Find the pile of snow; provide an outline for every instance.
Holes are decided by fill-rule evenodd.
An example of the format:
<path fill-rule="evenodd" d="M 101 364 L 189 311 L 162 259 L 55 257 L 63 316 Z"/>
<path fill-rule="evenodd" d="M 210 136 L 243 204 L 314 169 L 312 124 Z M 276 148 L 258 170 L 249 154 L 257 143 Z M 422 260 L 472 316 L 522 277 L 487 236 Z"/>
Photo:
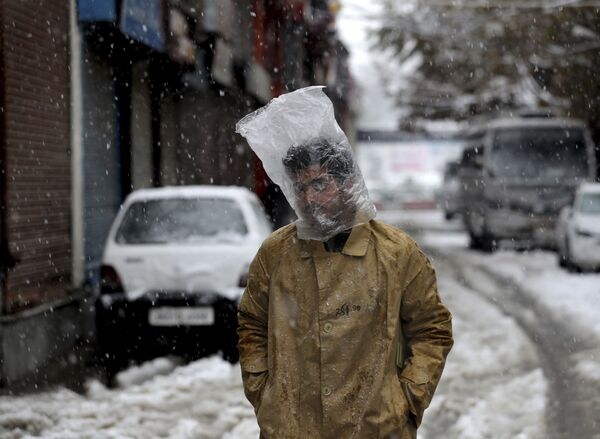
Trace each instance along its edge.
<path fill-rule="evenodd" d="M 473 260 L 491 270 L 514 281 L 533 298 L 544 305 L 553 315 L 555 319 L 568 322 L 569 326 L 573 328 L 574 332 L 594 337 L 600 342 L 600 273 L 570 273 L 558 267 L 556 254 L 548 251 L 535 251 L 519 253 L 512 251 L 500 251 L 491 255 L 474 255 Z"/>
<path fill-rule="evenodd" d="M 259 433 L 252 408 L 243 394 L 239 365 L 231 365 L 218 357 L 212 357 L 179 367 L 169 359 L 159 359 L 119 375 L 120 388 L 109 390 L 96 380 L 87 383 L 87 395 L 81 395 L 63 388 L 48 392 L 18 397 L 0 397 L 0 437 L 8 439 L 39 437 L 50 439 L 150 438 L 155 437 L 179 439 L 203 438 L 256 439 Z"/>
<path fill-rule="evenodd" d="M 430 408 L 426 411 L 419 437 L 425 439 L 442 437 L 468 439 L 492 438 L 499 439 L 512 439 L 516 438 L 541 439 L 545 437 L 545 414 L 547 382 L 538 364 L 534 347 L 517 323 L 475 292 L 467 289 L 455 279 L 447 266 L 435 263 L 437 269 L 439 290 L 443 300 L 453 313 L 453 328 L 455 344 L 448 358 L 444 374 Z"/>

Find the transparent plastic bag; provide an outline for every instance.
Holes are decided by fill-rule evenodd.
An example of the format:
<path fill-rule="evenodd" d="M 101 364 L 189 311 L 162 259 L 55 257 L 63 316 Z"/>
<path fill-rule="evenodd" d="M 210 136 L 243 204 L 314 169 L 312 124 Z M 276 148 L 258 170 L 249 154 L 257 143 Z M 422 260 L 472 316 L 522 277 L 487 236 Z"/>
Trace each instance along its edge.
<path fill-rule="evenodd" d="M 376 212 L 346 136 L 335 120 L 333 106 L 320 85 L 300 89 L 273 99 L 269 104 L 244 117 L 236 126 L 236 131 L 246 138 L 250 146 L 261 160 L 269 177 L 278 184 L 298 217 L 296 224 L 299 238 L 325 241 L 338 234 L 375 217 Z"/>

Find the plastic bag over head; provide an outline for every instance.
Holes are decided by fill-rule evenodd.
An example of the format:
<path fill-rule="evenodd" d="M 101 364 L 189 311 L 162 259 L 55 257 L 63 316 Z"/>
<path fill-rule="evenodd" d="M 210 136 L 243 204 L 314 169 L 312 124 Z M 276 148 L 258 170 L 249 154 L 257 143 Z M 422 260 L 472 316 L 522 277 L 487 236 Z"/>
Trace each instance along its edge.
<path fill-rule="evenodd" d="M 271 179 L 278 184 L 298 217 L 296 224 L 299 238 L 325 241 L 338 234 L 375 217 L 376 212 L 346 136 L 335 120 L 333 106 L 320 85 L 300 89 L 273 99 L 265 106 L 246 116 L 236 124 L 236 131 L 246 138 L 250 146 L 261 160 L 265 170 Z"/>

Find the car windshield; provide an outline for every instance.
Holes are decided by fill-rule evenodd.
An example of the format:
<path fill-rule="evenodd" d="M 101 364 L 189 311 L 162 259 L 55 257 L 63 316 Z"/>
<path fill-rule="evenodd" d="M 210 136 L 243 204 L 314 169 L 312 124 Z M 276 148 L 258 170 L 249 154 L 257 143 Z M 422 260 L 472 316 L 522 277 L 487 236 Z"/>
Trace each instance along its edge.
<path fill-rule="evenodd" d="M 135 202 L 129 207 L 117 232 L 116 242 L 124 244 L 184 243 L 209 240 L 224 241 L 238 240 L 249 232 L 241 210 L 234 200 L 213 198 L 169 198 Z"/>
<path fill-rule="evenodd" d="M 587 155 L 582 129 L 536 128 L 527 128 L 522 129 L 502 129 L 497 131 L 494 138 L 491 160 L 491 170 L 494 177 L 510 179 L 527 180 L 559 181 L 566 178 L 575 179 L 585 179 L 587 175 Z"/>
<path fill-rule="evenodd" d="M 583 193 L 580 200 L 579 210 L 583 213 L 587 213 L 600 214 L 600 193 Z"/>

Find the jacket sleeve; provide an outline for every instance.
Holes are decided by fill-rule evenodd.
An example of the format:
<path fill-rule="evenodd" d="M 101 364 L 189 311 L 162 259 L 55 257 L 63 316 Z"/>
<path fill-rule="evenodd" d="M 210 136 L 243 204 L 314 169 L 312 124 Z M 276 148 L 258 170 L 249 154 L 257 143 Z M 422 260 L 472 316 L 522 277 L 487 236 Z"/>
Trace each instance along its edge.
<path fill-rule="evenodd" d="M 400 380 L 417 427 L 420 425 L 424 411 L 428 407 L 441 376 L 445 363 L 446 358 L 453 344 L 451 320 L 451 314 L 441 301 L 438 292 L 435 272 L 428 259 L 420 250 L 416 250 L 415 263 L 416 274 L 409 282 L 403 292 L 400 315 L 407 354 L 400 375 Z"/>
<path fill-rule="evenodd" d="M 238 326 L 240 362 L 245 395 L 256 410 L 258 410 L 262 393 L 268 377 L 268 277 L 260 249 L 250 266 L 247 286 L 242 296 L 238 309 Z"/>

